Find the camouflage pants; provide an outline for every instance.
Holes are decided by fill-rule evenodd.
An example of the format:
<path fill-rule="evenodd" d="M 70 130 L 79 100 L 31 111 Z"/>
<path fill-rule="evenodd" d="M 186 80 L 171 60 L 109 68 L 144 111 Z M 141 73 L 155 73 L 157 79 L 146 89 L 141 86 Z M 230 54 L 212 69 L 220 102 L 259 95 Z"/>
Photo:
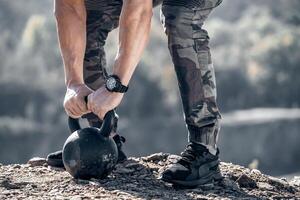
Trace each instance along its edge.
<path fill-rule="evenodd" d="M 212 62 L 209 46 L 209 37 L 207 32 L 203 28 L 203 23 L 214 7 L 218 6 L 222 0 L 164 0 L 161 11 L 161 18 L 168 40 L 168 45 L 177 76 L 182 101 L 185 115 L 185 119 L 189 133 L 189 141 L 200 143 L 206 145 L 212 152 L 216 152 L 216 146 L 219 129 L 219 121 L 221 117 L 216 102 L 216 85 L 214 68 Z M 94 90 L 102 86 L 107 75 L 105 70 L 106 64 L 104 47 L 105 41 L 109 32 L 118 26 L 119 17 L 123 3 L 119 0 L 107 1 L 109 0 L 86 0 L 87 14 L 87 42 L 84 66 L 84 79 L 86 84 Z M 89 120 L 93 125 L 100 124 L 95 117 L 90 117 Z"/>

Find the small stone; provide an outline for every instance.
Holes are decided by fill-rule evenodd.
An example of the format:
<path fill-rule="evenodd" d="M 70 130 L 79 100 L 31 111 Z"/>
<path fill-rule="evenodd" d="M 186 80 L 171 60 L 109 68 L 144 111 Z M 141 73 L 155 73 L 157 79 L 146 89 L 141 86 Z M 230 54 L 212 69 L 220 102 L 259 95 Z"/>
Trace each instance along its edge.
<path fill-rule="evenodd" d="M 251 171 L 251 175 L 252 174 L 259 176 L 261 175 L 261 174 L 260 170 L 256 169 L 252 169 Z"/>
<path fill-rule="evenodd" d="M 98 186 L 100 185 L 99 182 L 95 181 L 89 181 L 90 186 L 91 185 Z"/>
<path fill-rule="evenodd" d="M 20 186 L 10 181 L 12 180 L 8 179 L 4 179 L 6 180 L 2 180 L 0 183 L 0 186 L 10 190 L 15 189 L 20 189 Z"/>
<path fill-rule="evenodd" d="M 146 157 L 141 158 L 145 161 L 152 162 L 150 161 L 155 162 L 161 161 L 165 159 L 169 156 L 169 154 L 160 152 L 161 153 L 156 153 Z"/>
<path fill-rule="evenodd" d="M 20 169 L 21 167 L 21 165 L 17 164 L 12 167 L 15 169 Z"/>
<path fill-rule="evenodd" d="M 4 195 L 10 195 L 11 193 L 11 191 L 9 190 L 5 190 L 7 191 L 0 192 Z"/>
<path fill-rule="evenodd" d="M 80 196 L 74 196 L 69 199 L 71 200 L 82 200 L 82 197 Z"/>
<path fill-rule="evenodd" d="M 300 176 L 296 176 L 290 181 L 290 185 L 291 184 L 295 186 L 300 187 Z"/>
<path fill-rule="evenodd" d="M 268 179 L 269 177 L 269 183 L 272 185 L 278 185 L 276 186 L 285 187 L 283 186 L 287 185 L 287 181 L 286 183 L 284 180 L 277 178 L 269 176 Z"/>
<path fill-rule="evenodd" d="M 176 155 L 169 155 L 168 158 L 168 162 L 172 163 L 176 163 L 180 158 L 180 156 Z"/>
<path fill-rule="evenodd" d="M 258 182 L 257 184 L 258 188 L 265 190 L 273 190 L 273 186 L 270 185 L 270 184 L 263 182 Z"/>
<path fill-rule="evenodd" d="M 257 186 L 256 181 L 251 178 L 245 174 L 242 174 L 236 181 L 239 185 L 240 187 L 249 188 L 257 188 Z"/>
<path fill-rule="evenodd" d="M 233 181 L 233 180 L 225 178 L 222 183 L 223 183 L 224 186 L 231 189 L 235 190 L 239 190 L 239 186 L 236 184 L 237 183 Z"/>
<path fill-rule="evenodd" d="M 46 162 L 47 163 L 45 158 L 35 157 L 33 158 L 32 158 L 26 163 L 33 167 L 39 166 L 43 166 Z"/>
<path fill-rule="evenodd" d="M 164 162 L 163 161 L 159 161 L 158 164 L 158 165 L 163 166 L 164 164 Z"/>

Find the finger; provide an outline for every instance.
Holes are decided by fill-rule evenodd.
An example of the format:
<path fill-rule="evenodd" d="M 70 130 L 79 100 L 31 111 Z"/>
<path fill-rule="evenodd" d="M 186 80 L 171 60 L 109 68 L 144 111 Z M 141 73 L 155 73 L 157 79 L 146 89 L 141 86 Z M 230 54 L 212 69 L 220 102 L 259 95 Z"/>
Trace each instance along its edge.
<path fill-rule="evenodd" d="M 68 106 L 68 110 L 69 110 L 71 115 L 76 118 L 77 118 L 81 117 L 82 113 L 76 104 L 71 104 Z"/>
<path fill-rule="evenodd" d="M 72 117 L 73 118 L 79 118 L 79 116 L 75 114 L 75 112 L 71 109 L 69 108 L 65 108 L 65 110 L 68 116 Z"/>
<path fill-rule="evenodd" d="M 94 112 L 93 111 L 92 106 L 93 108 L 91 98 L 92 94 L 91 94 L 86 97 L 88 98 L 87 105 L 87 110 Z"/>
<path fill-rule="evenodd" d="M 75 114 L 77 116 L 81 117 L 82 113 L 80 109 L 76 103 L 72 105 L 72 110 L 74 115 Z"/>
<path fill-rule="evenodd" d="M 81 99 L 77 101 L 76 102 L 76 107 L 78 108 L 78 112 L 79 111 L 83 114 L 87 113 L 87 107 L 85 102 L 83 102 L 85 101 Z"/>

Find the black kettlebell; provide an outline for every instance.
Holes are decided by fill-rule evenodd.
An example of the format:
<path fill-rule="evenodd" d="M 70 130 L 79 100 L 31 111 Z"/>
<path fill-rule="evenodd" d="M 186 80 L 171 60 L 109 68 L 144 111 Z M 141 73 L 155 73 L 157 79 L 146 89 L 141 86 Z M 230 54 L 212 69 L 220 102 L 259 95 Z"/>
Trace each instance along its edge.
<path fill-rule="evenodd" d="M 67 139 L 63 147 L 63 162 L 66 169 L 74 178 L 85 179 L 97 178 L 98 179 L 105 178 L 113 169 L 117 162 L 118 156 L 118 152 L 117 147 L 113 139 L 109 137 L 113 127 L 116 116 L 115 111 L 111 110 L 105 116 L 101 128 L 91 127 L 84 128 L 82 129 L 79 123 L 79 119 L 76 119 L 69 117 L 68 122 L 69 128 L 72 133 Z"/>

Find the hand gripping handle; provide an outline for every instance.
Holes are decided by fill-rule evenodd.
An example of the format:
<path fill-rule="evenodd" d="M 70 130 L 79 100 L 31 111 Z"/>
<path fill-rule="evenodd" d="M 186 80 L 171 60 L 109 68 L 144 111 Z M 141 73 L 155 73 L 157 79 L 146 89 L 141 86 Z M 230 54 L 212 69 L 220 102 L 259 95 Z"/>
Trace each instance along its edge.
<path fill-rule="evenodd" d="M 111 110 L 107 112 L 104 117 L 103 122 L 100 128 L 100 134 L 101 134 L 106 137 L 110 137 L 109 136 L 112 131 L 115 121 L 117 118 L 116 114 L 114 110 Z M 79 121 L 80 118 L 76 119 L 71 117 L 68 118 L 68 123 L 69 129 L 71 132 L 72 133 L 81 129 L 81 127 Z M 85 97 L 85 101 L 87 102 L 87 97 Z"/>

